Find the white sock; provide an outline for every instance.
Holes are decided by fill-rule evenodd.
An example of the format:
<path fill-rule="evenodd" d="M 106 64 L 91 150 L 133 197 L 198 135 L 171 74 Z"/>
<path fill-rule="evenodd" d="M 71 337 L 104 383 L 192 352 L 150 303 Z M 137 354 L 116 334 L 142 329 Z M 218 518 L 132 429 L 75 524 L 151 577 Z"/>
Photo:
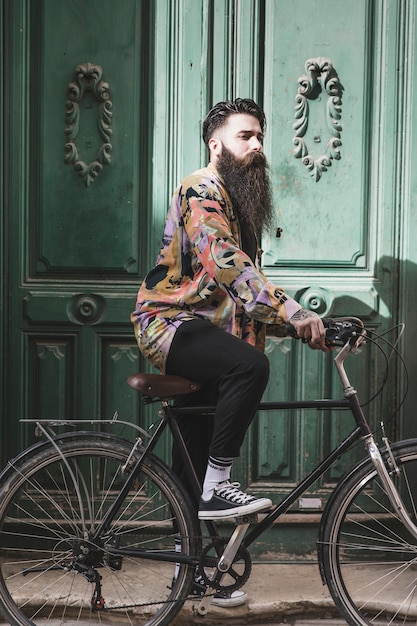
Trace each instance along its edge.
<path fill-rule="evenodd" d="M 209 458 L 206 473 L 203 485 L 202 498 L 205 501 L 210 500 L 214 493 L 214 489 L 217 484 L 230 479 L 233 457 L 215 457 L 209 456 Z"/>

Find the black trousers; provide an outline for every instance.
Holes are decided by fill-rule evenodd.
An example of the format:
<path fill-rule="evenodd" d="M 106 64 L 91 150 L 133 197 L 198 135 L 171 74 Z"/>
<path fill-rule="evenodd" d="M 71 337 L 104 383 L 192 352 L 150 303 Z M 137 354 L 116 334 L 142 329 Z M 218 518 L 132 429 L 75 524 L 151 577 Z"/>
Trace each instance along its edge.
<path fill-rule="evenodd" d="M 238 338 L 222 330 L 207 320 L 201 319 L 183 322 L 177 330 L 168 355 L 166 373 L 180 375 L 205 384 L 201 391 L 176 398 L 176 406 L 191 406 L 216 405 L 215 416 L 195 415 L 179 415 L 178 422 L 180 428 L 201 484 L 204 478 L 209 454 L 218 457 L 238 457 L 245 434 L 253 418 L 268 381 L 269 375 L 269 361 L 262 352 Z M 181 459 L 174 445 L 173 450 L 172 469 L 181 480 L 191 495 L 192 490 Z"/>

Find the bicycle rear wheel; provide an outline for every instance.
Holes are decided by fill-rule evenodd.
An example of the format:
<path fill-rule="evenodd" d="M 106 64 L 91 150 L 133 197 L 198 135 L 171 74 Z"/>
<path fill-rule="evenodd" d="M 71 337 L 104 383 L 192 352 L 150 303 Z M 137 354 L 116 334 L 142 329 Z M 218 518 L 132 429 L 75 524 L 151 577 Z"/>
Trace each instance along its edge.
<path fill-rule="evenodd" d="M 353 626 L 375 626 L 417 624 L 417 540 L 403 525 L 394 511 L 371 461 L 362 464 L 338 485 L 325 514 L 319 550 L 323 574 L 335 604 L 348 623 Z M 393 478 L 402 496 L 407 509 L 415 524 L 417 520 L 417 440 L 411 440 L 393 445 L 393 454 L 400 473 Z M 385 460 L 389 456 L 383 452 Z"/>
<path fill-rule="evenodd" d="M 22 625 L 129 624 L 163 626 L 170 623 L 183 604 L 194 576 L 194 567 L 185 563 L 178 567 L 175 562 L 153 560 L 163 549 L 176 557 L 175 540 L 180 541 L 182 555 L 195 555 L 196 527 L 186 496 L 166 466 L 155 457 L 148 455 L 127 498 L 104 536 L 92 541 L 95 530 L 127 478 L 121 469 L 133 447 L 126 440 L 98 434 L 83 434 L 76 439 L 60 442 L 61 455 L 52 445 L 19 465 L 0 490 L 0 609 L 11 625 Z M 137 551 L 142 548 L 149 550 L 146 558 L 139 558 Z"/>

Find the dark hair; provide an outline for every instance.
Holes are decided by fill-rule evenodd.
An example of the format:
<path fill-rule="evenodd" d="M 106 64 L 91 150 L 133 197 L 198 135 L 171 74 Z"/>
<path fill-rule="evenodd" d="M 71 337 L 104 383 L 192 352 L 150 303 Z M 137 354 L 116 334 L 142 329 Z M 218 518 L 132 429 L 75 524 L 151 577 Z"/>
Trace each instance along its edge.
<path fill-rule="evenodd" d="M 250 99 L 244 99 L 238 98 L 233 101 L 223 101 L 216 104 L 209 112 L 203 122 L 202 137 L 207 146 L 210 139 L 215 131 L 225 124 L 230 115 L 238 113 L 251 115 L 258 119 L 263 133 L 265 132 L 266 126 L 266 118 L 264 112 L 260 106 Z"/>

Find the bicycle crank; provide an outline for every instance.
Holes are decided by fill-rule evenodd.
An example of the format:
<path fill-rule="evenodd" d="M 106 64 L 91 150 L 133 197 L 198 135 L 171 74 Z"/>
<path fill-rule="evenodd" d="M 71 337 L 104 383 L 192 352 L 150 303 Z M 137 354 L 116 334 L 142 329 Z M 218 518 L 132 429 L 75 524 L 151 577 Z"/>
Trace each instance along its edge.
<path fill-rule="evenodd" d="M 226 571 L 219 570 L 218 566 L 230 541 L 224 538 L 219 538 L 206 546 L 203 550 L 201 554 L 198 567 L 198 571 L 207 586 L 218 592 L 226 592 L 230 593 L 240 588 L 246 583 L 250 576 L 252 564 L 250 554 L 244 546 L 240 545 Z"/>

